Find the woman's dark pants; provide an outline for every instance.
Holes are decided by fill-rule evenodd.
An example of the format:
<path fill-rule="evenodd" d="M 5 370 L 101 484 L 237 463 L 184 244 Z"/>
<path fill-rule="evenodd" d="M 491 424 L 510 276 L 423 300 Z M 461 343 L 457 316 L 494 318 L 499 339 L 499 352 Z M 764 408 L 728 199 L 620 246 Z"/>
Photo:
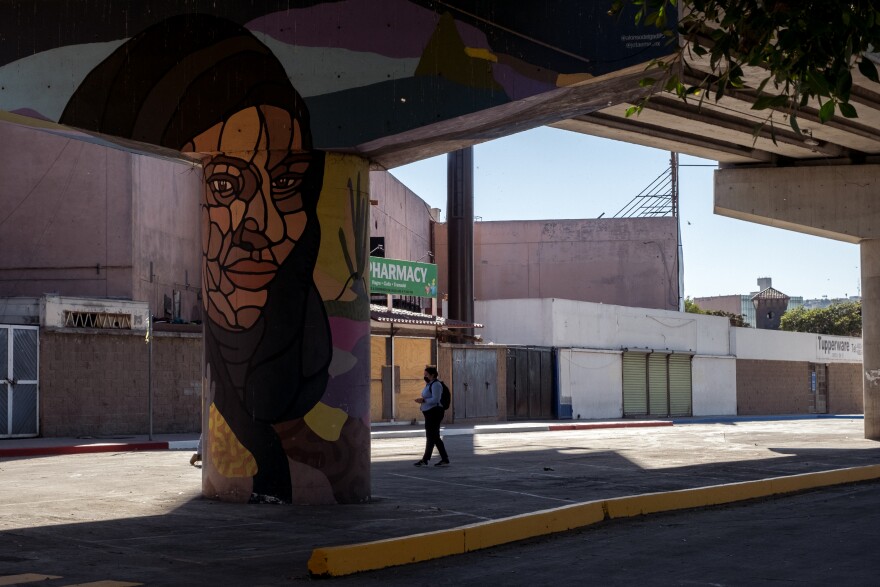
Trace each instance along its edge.
<path fill-rule="evenodd" d="M 448 461 L 448 456 L 443 442 L 440 436 L 440 426 L 445 414 L 445 410 L 441 407 L 437 406 L 424 412 L 426 437 L 426 447 L 423 459 L 425 462 L 429 461 L 433 453 L 435 445 L 438 450 L 442 461 Z"/>

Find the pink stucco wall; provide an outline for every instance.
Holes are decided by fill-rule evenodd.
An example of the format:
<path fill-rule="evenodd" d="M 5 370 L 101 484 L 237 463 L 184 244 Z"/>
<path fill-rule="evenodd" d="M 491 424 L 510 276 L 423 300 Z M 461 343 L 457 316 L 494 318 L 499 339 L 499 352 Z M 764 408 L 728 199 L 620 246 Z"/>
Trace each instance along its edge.
<path fill-rule="evenodd" d="M 184 163 L 83 141 L 23 125 L 0 121 L 0 241 L 0 296 L 38 296 L 49 292 L 69 296 L 118 297 L 150 302 L 152 313 L 162 317 L 164 296 L 172 297 L 175 289 L 181 290 L 183 319 L 198 319 L 196 290 L 200 285 L 200 257 L 198 207 L 202 182 L 200 169 Z M 153 264 L 152 282 L 150 278 L 150 260 Z"/>
<path fill-rule="evenodd" d="M 429 254 L 431 250 L 431 215 L 427 203 L 387 171 L 370 171 L 370 198 L 374 202 L 371 208 L 370 226 L 371 236 L 382 236 L 385 240 L 385 257 L 392 258 L 433 262 Z"/>
<path fill-rule="evenodd" d="M 677 310 L 678 306 L 677 224 L 674 218 L 628 219 L 549 220 L 477 222 L 474 230 L 475 298 L 479 300 L 529 298 L 559 298 L 639 307 Z M 443 270 L 446 264 L 447 233 L 445 224 L 437 224 L 435 233 L 438 262 L 440 266 L 440 292 L 446 291 L 447 277 Z"/>
<path fill-rule="evenodd" d="M 132 218 L 134 251 L 132 295 L 134 299 L 148 301 L 156 316 L 163 316 L 165 296 L 172 299 L 175 290 L 180 292 L 181 317 L 185 320 L 199 319 L 201 315 L 197 297 L 201 284 L 201 255 L 199 209 L 203 178 L 202 169 L 151 157 L 139 156 L 132 159 Z M 153 269 L 152 279 L 149 271 L 151 261 Z"/>
<path fill-rule="evenodd" d="M 120 151 L 0 121 L 0 167 L 3 179 L 0 188 L 0 296 L 36 296 L 50 292 L 78 296 L 130 296 L 132 267 L 130 186 L 131 182 L 130 154 Z"/>
<path fill-rule="evenodd" d="M 722 311 L 737 315 L 742 313 L 741 295 L 726 295 L 724 296 L 717 296 L 694 298 L 694 302 L 703 310 L 716 311 Z"/>

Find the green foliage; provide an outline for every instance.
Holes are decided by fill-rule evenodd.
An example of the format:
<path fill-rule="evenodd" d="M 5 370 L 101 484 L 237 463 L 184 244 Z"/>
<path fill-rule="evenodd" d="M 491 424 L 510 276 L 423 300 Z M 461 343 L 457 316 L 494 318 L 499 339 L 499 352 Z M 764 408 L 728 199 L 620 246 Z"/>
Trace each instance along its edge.
<path fill-rule="evenodd" d="M 685 297 L 684 304 L 685 312 L 691 313 L 701 314 L 705 312 L 689 297 Z"/>
<path fill-rule="evenodd" d="M 609 14 L 620 15 L 628 6 L 636 9 L 634 17 L 636 24 L 657 27 L 675 43 L 677 32 L 681 41 L 672 57 L 654 60 L 648 67 L 662 71 L 663 79 L 646 78 L 645 83 L 674 93 L 683 100 L 698 95 L 701 103 L 707 94 L 717 101 L 726 94 L 745 87 L 746 71 L 762 75 L 753 109 L 783 111 L 795 133 L 801 134 L 797 121 L 797 112 L 812 100 L 818 101 L 820 122 L 828 122 L 837 111 L 846 118 L 857 118 L 856 108 L 850 103 L 853 68 L 872 81 L 880 81 L 876 66 L 864 54 L 880 46 L 880 3 L 861 0 L 846 1 L 824 0 L 613 0 Z M 685 57 L 704 59 L 710 73 L 700 75 L 698 80 L 684 77 L 682 63 Z M 677 14 L 678 4 L 683 5 L 683 16 L 674 27 L 667 26 L 667 14 Z M 639 113 L 646 104 L 647 99 L 627 111 L 627 115 Z"/>
<path fill-rule="evenodd" d="M 741 327 L 749 327 L 745 320 L 744 316 L 718 310 L 704 310 L 697 305 L 690 297 L 686 297 L 684 301 L 685 312 L 690 313 L 709 315 L 724 317 L 728 318 L 729 321 L 732 326 Z"/>
<path fill-rule="evenodd" d="M 826 308 L 808 309 L 801 307 L 790 310 L 783 315 L 780 322 L 780 328 L 786 331 L 815 333 L 820 334 L 846 336 L 862 336 L 861 302 L 846 302 L 831 305 Z"/>

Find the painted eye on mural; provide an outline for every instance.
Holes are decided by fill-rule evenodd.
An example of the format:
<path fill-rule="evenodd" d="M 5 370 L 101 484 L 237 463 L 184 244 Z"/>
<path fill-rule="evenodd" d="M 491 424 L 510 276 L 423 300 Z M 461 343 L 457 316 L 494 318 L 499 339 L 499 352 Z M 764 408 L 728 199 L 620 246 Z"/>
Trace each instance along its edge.
<path fill-rule="evenodd" d="M 272 180 L 272 195 L 274 199 L 279 200 L 286 199 L 298 193 L 301 184 L 303 180 L 302 175 L 287 173 Z"/>
<path fill-rule="evenodd" d="M 225 202 L 236 197 L 240 190 L 240 184 L 239 179 L 230 175 L 221 173 L 212 175 L 207 182 L 212 192 L 219 201 Z"/>

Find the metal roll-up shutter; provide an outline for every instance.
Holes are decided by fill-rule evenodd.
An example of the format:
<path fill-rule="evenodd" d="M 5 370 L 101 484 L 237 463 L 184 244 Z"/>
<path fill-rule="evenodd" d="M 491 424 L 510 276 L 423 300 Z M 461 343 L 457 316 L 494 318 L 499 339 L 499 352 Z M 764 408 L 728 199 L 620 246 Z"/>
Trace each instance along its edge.
<path fill-rule="evenodd" d="M 649 414 L 655 416 L 669 416 L 668 391 L 667 354 L 653 353 L 648 356 Z"/>
<path fill-rule="evenodd" d="M 623 367 L 623 400 L 624 416 L 643 416 L 648 414 L 646 368 L 646 353 L 624 352 L 622 361 Z"/>
<path fill-rule="evenodd" d="M 691 372 L 692 356 L 684 354 L 674 354 L 669 356 L 669 392 L 670 416 L 692 416 L 692 376 Z"/>

